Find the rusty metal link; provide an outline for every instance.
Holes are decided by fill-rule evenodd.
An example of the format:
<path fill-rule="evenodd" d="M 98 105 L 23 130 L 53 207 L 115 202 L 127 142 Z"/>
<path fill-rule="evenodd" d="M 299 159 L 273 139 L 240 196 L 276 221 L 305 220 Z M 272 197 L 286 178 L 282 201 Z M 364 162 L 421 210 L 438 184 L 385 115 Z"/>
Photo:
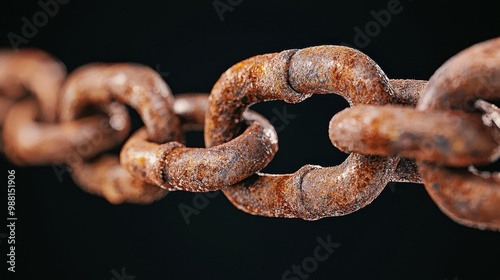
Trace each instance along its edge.
<path fill-rule="evenodd" d="M 418 111 L 413 108 L 393 105 L 384 107 L 365 105 L 360 105 L 343 111 L 337 114 L 332 118 L 330 126 L 330 138 L 335 146 L 345 152 L 356 152 L 367 154 L 388 156 L 397 155 L 404 157 L 437 164 L 458 167 L 466 167 L 472 164 L 487 164 L 495 160 L 500 154 L 499 145 L 500 133 L 497 128 L 485 126 L 479 113 L 474 114 L 461 111 Z"/>
<path fill-rule="evenodd" d="M 173 141 L 160 145 L 147 141 L 147 134 L 143 129 L 136 132 L 121 149 L 120 160 L 122 166 L 138 179 L 161 187 L 168 190 L 180 190 L 194 192 L 203 192 L 219 190 L 247 178 L 266 166 L 277 152 L 277 135 L 271 124 L 261 116 L 251 111 L 245 111 L 243 119 L 247 126 L 245 132 L 229 142 L 209 148 L 188 148 L 178 142 Z M 185 94 L 177 96 L 174 106 L 178 115 L 189 124 L 203 125 L 204 119 L 200 117 L 205 115 L 208 103 L 208 95 L 193 95 Z"/>
<path fill-rule="evenodd" d="M 62 63 L 45 52 L 38 50 L 22 50 L 18 52 L 6 51 L 0 51 L 0 90 L 3 97 L 0 97 L 0 125 L 3 125 L 1 148 L 8 158 L 13 162 L 19 165 L 37 165 L 59 163 L 66 163 L 69 152 L 85 144 L 88 132 L 100 129 L 107 120 L 102 117 L 96 116 L 61 125 L 55 122 L 60 88 L 66 76 L 66 70 Z M 101 151 L 115 146 L 114 136 L 102 140 L 100 147 Z M 24 94 L 25 90 L 34 95 L 37 102 L 32 98 L 27 98 L 16 103 Z M 98 152 L 96 148 L 94 153 L 80 154 L 86 158 L 94 156 Z M 111 136 L 117 132 L 111 131 Z M 116 111 L 115 106 L 110 108 Z"/>
<path fill-rule="evenodd" d="M 425 111 L 445 109 L 462 110 L 473 110 L 476 100 L 500 100 L 500 38 L 498 38 L 477 44 L 461 52 L 443 64 L 430 79 L 428 86 L 417 105 L 418 110 Z M 486 176 L 472 173 L 465 169 L 460 170 L 429 164 L 425 162 L 419 162 L 418 166 L 427 191 L 442 211 L 455 221 L 465 225 L 482 229 L 488 229 L 500 231 L 500 179 L 496 176 Z M 493 161 L 497 158 L 498 154 L 494 153 Z"/>
<path fill-rule="evenodd" d="M 488 164 L 497 160 L 500 155 L 500 131 L 498 125 L 491 120 L 498 119 L 498 108 L 483 100 L 500 100 L 500 38 L 477 44 L 457 54 L 440 67 L 430 79 L 416 106 L 416 110 L 410 107 L 390 106 L 359 106 L 342 111 L 333 117 L 330 124 L 330 137 L 334 145 L 344 151 L 389 156 L 398 155 L 416 160 L 426 189 L 441 210 L 452 219 L 461 224 L 482 229 L 500 230 L 500 178 L 489 172 L 478 172 L 475 166 Z M 483 109 L 484 113 L 477 112 L 477 108 Z"/>
<path fill-rule="evenodd" d="M 76 70 L 69 76 L 62 89 L 61 104 L 59 114 L 61 122 L 68 122 L 106 108 L 111 113 L 110 106 L 122 106 L 122 113 L 127 109 L 116 102 L 128 104 L 140 114 L 146 128 L 148 140 L 159 143 L 171 141 L 182 141 L 182 137 L 179 120 L 173 111 L 173 99 L 171 91 L 159 75 L 148 67 L 131 64 L 90 64 Z M 134 178 L 119 165 L 119 160 L 117 156 L 105 155 L 91 161 L 75 162 L 67 162 L 72 169 L 73 177 L 85 191 L 103 196 L 112 203 L 121 203 L 125 202 L 138 203 L 150 203 L 164 197 L 167 191 Z M 116 131 L 122 131 L 119 141 L 123 140 L 129 132 L 129 120 L 121 114 L 110 115 L 110 123 Z"/>
<path fill-rule="evenodd" d="M 391 83 L 376 63 L 363 53 L 348 47 L 332 46 L 320 46 L 297 50 L 289 50 L 278 53 L 257 56 L 236 64 L 224 73 L 215 85 L 211 93 L 210 106 L 206 116 L 205 133 L 205 142 L 208 147 L 225 143 L 240 133 L 242 115 L 245 109 L 253 103 L 279 99 L 291 103 L 298 103 L 314 94 L 336 93 L 344 97 L 351 106 L 361 104 L 376 104 L 383 105 L 396 102 L 413 103 L 418 93 L 408 96 L 407 91 L 423 90 L 425 81 L 396 80 Z M 281 175 L 257 174 L 232 187 L 222 190 L 235 206 L 248 213 L 275 217 L 295 217 L 312 220 L 333 216 L 345 215 L 358 210 L 372 202 L 380 193 L 391 178 L 398 177 L 393 175 L 399 161 L 399 157 L 389 157 L 369 156 L 353 153 L 340 165 L 327 168 L 310 165 L 305 166 L 293 174 Z"/>
<path fill-rule="evenodd" d="M 35 96 L 40 104 L 39 119 L 44 122 L 52 122 L 56 121 L 56 114 L 59 89 L 66 76 L 66 69 L 62 63 L 45 52 L 34 49 L 24 49 L 16 52 L 4 50 L 0 52 L 0 96 L 8 97 L 12 99 L 16 99 L 23 96 L 26 89 Z"/>
<path fill-rule="evenodd" d="M 3 131 L 4 147 L 5 153 L 11 161 L 19 165 L 38 165 L 60 163 L 66 163 L 71 161 L 87 159 L 95 156 L 99 153 L 115 146 L 126 136 L 128 129 L 120 130 L 116 130 L 108 128 L 109 118 L 105 116 L 90 116 L 70 122 L 57 124 L 41 123 L 36 121 L 36 117 L 38 113 L 38 107 L 33 99 L 27 99 L 15 103 L 8 111 Z M 89 141 L 99 131 L 106 132 L 108 137 L 98 135 L 99 144 L 94 141 L 93 149 L 85 149 L 79 148 L 87 146 Z M 124 119 L 128 117 L 128 113 L 120 107 L 110 105 L 109 110 L 113 112 L 113 115 L 120 115 Z"/>
<path fill-rule="evenodd" d="M 9 109 L 13 106 L 16 101 L 24 96 L 26 90 L 32 93 L 38 101 L 42 110 L 36 112 L 36 116 L 37 120 L 47 123 L 54 122 L 56 118 L 57 94 L 60 86 L 66 75 L 66 71 L 64 65 L 48 54 L 40 50 L 32 49 L 25 49 L 17 52 L 9 50 L 0 50 L 0 133 L 4 135 L 3 130 L 3 126 Z M 22 151 L 15 151 L 11 149 L 5 149 L 5 143 L 10 143 L 11 136 L 3 136 L 0 139 L 0 151 L 8 153 L 8 157 L 23 153 Z M 15 163 L 20 164 L 22 163 L 13 159 Z"/>

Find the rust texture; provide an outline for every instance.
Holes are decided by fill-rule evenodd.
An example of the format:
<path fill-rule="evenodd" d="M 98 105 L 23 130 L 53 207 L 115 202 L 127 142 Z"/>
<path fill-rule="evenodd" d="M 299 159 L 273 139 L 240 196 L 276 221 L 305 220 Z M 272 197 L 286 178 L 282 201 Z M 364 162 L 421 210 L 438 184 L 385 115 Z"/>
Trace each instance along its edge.
<path fill-rule="evenodd" d="M 250 176 L 266 166 L 271 160 L 277 151 L 277 135 L 271 124 L 261 116 L 251 111 L 244 112 L 243 120 L 247 127 L 243 134 L 226 143 L 209 148 L 188 148 L 177 142 L 171 142 L 160 145 L 147 141 L 145 130 L 140 130 L 131 136 L 120 152 L 120 163 L 135 177 L 168 190 L 181 190 L 195 192 L 204 192 L 217 190 L 236 183 Z M 208 106 L 208 95 L 185 95 L 177 95 L 174 107 L 184 120 L 191 123 L 203 124 L 203 117 Z"/>
<path fill-rule="evenodd" d="M 442 65 L 430 79 L 426 90 L 422 95 L 417 105 L 417 109 L 426 112 L 447 109 L 473 111 L 475 101 L 482 99 L 491 100 L 500 99 L 500 37 L 485 42 L 479 43 L 457 54 Z M 432 198 L 443 212 L 457 222 L 469 226 L 484 229 L 500 230 L 500 182 L 496 174 L 475 174 L 466 169 L 450 169 L 444 166 L 439 166 L 419 161 L 419 170 L 426 189 Z"/>
<path fill-rule="evenodd" d="M 102 64 L 97 63 L 84 66 L 76 70 L 71 74 L 63 85 L 59 110 L 60 121 L 69 121 L 85 115 L 85 110 L 92 106 L 97 107 L 108 106 L 113 100 L 125 103 L 135 109 L 141 117 L 147 129 L 149 140 L 159 143 L 174 140 L 182 140 L 182 134 L 180 128 L 180 122 L 173 112 L 172 106 L 173 102 L 173 96 L 170 89 L 158 73 L 146 66 L 131 64 Z"/>
<path fill-rule="evenodd" d="M 124 169 L 120 166 L 118 157 L 113 155 L 104 155 L 94 161 L 86 162 L 80 165 L 71 165 L 73 178 L 83 190 L 92 194 L 102 196 L 108 201 L 113 204 L 129 203 L 144 204 L 149 204 L 166 196 L 168 191 L 134 178 Z"/>
<path fill-rule="evenodd" d="M 466 167 L 472 164 L 487 164 L 499 157 L 499 137 L 497 128 L 484 126 L 481 115 L 458 111 L 418 111 L 413 108 L 393 105 L 383 107 L 367 105 L 362 105 L 342 111 L 331 119 L 329 132 L 332 143 L 342 151 L 387 156 L 398 155 L 408 158 L 444 165 L 459 167 Z"/>
<path fill-rule="evenodd" d="M 330 123 L 330 138 L 333 144 L 343 151 L 375 155 L 392 156 L 396 155 L 417 160 L 418 171 L 429 194 L 443 212 L 451 218 L 461 224 L 482 229 L 500 230 L 500 185 L 498 172 L 480 172 L 474 166 L 486 165 L 498 160 L 500 153 L 499 108 L 484 100 L 499 100 L 500 93 L 500 39 L 494 39 L 473 46 L 457 54 L 440 67 L 430 79 L 416 104 L 414 96 L 407 105 L 416 105 L 416 109 L 406 106 L 389 105 L 385 106 L 362 105 L 344 110 L 333 117 Z"/>
<path fill-rule="evenodd" d="M 393 182 L 416 183 L 423 183 L 418 170 L 418 167 L 415 161 L 405 158 L 401 158 L 395 171 L 390 177 L 390 181 Z"/>
<path fill-rule="evenodd" d="M 206 116 L 205 133 L 205 142 L 208 147 L 221 144 L 230 140 L 241 132 L 242 112 L 250 105 L 257 102 L 280 99 L 290 103 L 297 103 L 315 94 L 337 93 L 345 98 L 351 106 L 361 104 L 376 104 L 383 105 L 395 102 L 400 99 L 408 103 L 414 102 L 415 97 L 401 98 L 392 87 L 390 81 L 376 63 L 363 53 L 348 47 L 330 46 L 321 46 L 297 50 L 290 50 L 279 53 L 257 56 L 236 64 L 224 73 L 214 86 L 210 98 L 210 106 Z M 353 153 L 339 166 L 324 168 L 317 166 L 305 166 L 294 174 L 280 175 L 258 174 L 235 186 L 222 190 L 235 206 L 248 213 L 276 217 L 295 217 L 311 220 L 327 217 L 349 214 L 371 203 L 380 193 L 389 181 L 399 161 L 399 157 L 388 157 L 370 156 Z M 422 89 L 424 82 L 396 81 L 398 93 L 405 93 L 407 87 Z"/>
<path fill-rule="evenodd" d="M 103 111 L 110 115 L 110 126 L 117 131 L 124 131 L 128 125 L 128 119 L 124 119 L 109 108 L 118 101 L 128 105 L 137 110 L 143 121 L 147 132 L 147 139 L 157 143 L 162 143 L 170 141 L 182 141 L 180 122 L 173 110 L 173 97 L 171 91 L 158 74 L 148 67 L 131 64 L 91 64 L 78 69 L 69 76 L 62 88 L 60 110 L 59 115 L 61 122 L 69 122 L 92 113 Z M 102 195 L 109 201 L 113 203 L 131 202 L 142 203 L 150 203 L 165 196 L 167 191 L 134 178 L 120 166 L 118 156 L 103 156 L 91 161 L 78 161 L 68 163 L 72 170 L 73 176 L 80 186 L 89 192 Z M 114 139 L 120 141 L 125 138 Z"/>

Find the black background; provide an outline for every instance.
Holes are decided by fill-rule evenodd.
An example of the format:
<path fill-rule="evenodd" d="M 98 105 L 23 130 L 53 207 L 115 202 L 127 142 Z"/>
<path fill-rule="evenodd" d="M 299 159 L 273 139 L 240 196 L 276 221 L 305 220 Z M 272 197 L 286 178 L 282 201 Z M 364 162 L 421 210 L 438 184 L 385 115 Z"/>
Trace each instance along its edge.
<path fill-rule="evenodd" d="M 122 268 L 137 280 L 156 279 L 281 279 L 284 272 L 313 254 L 319 236 L 324 239 L 328 236 L 340 245 L 307 279 L 500 279 L 500 234 L 460 226 L 444 215 L 431 200 L 421 184 L 392 184 L 372 204 L 350 215 L 309 222 L 296 219 L 275 219 L 248 215 L 235 209 L 222 194 L 210 200 L 208 206 L 186 224 L 179 209 L 181 202 L 192 207 L 194 194 L 176 192 L 149 206 L 125 205 L 113 206 L 103 199 L 82 192 L 66 172 L 59 181 L 52 166 L 19 167 L 11 165 L 2 154 L 0 170 L 6 188 L 8 169 L 16 169 L 17 180 L 16 276 L 26 275 L 26 279 L 113 279 L 112 269 L 120 272 Z M 355 26 L 363 29 L 373 18 L 369 11 L 385 9 L 389 1 L 245 1 L 223 14 L 224 20 L 220 20 L 211 0 L 171 1 L 73 1 L 60 7 L 60 11 L 23 47 L 41 48 L 62 60 L 70 71 L 89 62 L 137 62 L 167 73 L 164 78 L 175 94 L 187 92 L 208 92 L 221 74 L 232 65 L 253 55 L 324 44 L 347 44 L 354 46 Z M 455 1 L 450 3 L 401 0 L 402 12 L 392 16 L 391 21 L 361 50 L 377 62 L 390 78 L 428 79 L 443 62 L 464 48 L 499 35 L 500 20 L 498 4 L 478 1 L 461 4 Z M 312 97 L 296 106 L 276 101 L 251 107 L 270 119 L 274 117 L 273 108 L 297 115 L 279 133 L 280 149 L 274 160 L 264 171 L 276 173 L 291 173 L 307 163 L 328 166 L 339 164 L 346 157 L 329 143 L 327 125 L 332 115 L 348 105 L 343 99 L 334 95 Z M 10 31 L 21 35 L 22 17 L 30 18 L 41 9 L 35 1 L 1 1 L 0 8 L 1 26 L 0 47 L 11 48 L 7 35 Z M 191 146 L 203 146 L 201 133 L 188 133 L 187 140 Z M 6 271 L 6 241 L 0 244 L 2 271 Z M 135 114 L 135 130 L 141 124 Z M 7 279 L 16 279 L 9 273 Z M 7 232 L 3 225 L 0 232 Z"/>

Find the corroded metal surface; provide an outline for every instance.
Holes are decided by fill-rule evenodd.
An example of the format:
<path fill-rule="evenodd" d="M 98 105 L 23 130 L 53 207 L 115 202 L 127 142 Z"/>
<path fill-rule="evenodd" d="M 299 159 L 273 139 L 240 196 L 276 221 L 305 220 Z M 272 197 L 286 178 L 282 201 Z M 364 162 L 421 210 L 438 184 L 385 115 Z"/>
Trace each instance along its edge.
<path fill-rule="evenodd" d="M 367 154 L 390 156 L 397 155 L 417 160 L 418 170 L 429 194 L 444 213 L 459 223 L 469 226 L 484 229 L 500 230 L 500 182 L 498 173 L 482 172 L 473 166 L 485 165 L 497 160 L 500 155 L 499 145 L 500 141 L 500 110 L 494 105 L 483 100 L 498 100 L 500 96 L 500 39 L 495 39 L 472 46 L 448 60 L 430 79 L 416 105 L 417 111 L 412 108 L 392 105 L 383 106 L 362 105 L 347 109 L 335 115 L 330 122 L 330 138 L 333 144 L 343 151 Z M 408 105 L 414 105 L 414 98 Z M 478 108 L 485 113 L 478 112 Z"/>
<path fill-rule="evenodd" d="M 387 156 L 398 155 L 408 158 L 444 165 L 459 167 L 466 167 L 472 164 L 486 164 L 495 160 L 500 155 L 499 144 L 500 136 L 498 128 L 484 126 L 481 115 L 458 111 L 418 111 L 413 108 L 392 105 L 383 107 L 366 105 L 362 105 L 342 111 L 331 119 L 329 132 L 332 143 L 342 151 Z"/>
<path fill-rule="evenodd" d="M 418 167 L 415 161 L 405 158 L 401 158 L 396 169 L 394 173 L 390 175 L 390 181 L 393 182 L 416 183 L 423 183 L 418 170 Z"/>
<path fill-rule="evenodd" d="M 426 91 L 421 97 L 416 108 L 426 113 L 433 110 L 453 109 L 458 110 L 467 110 L 471 111 L 475 109 L 474 104 L 476 100 L 481 99 L 492 100 L 500 98 L 500 38 L 498 38 L 477 44 L 461 52 L 443 64 L 430 79 Z M 452 219 L 464 225 L 485 229 L 500 230 L 500 180 L 493 173 L 488 176 L 471 173 L 468 169 L 456 170 L 419 161 L 419 170 L 427 191 L 442 211 Z"/>
<path fill-rule="evenodd" d="M 162 79 L 160 75 L 150 68 L 142 65 L 126 64 L 96 64 L 85 65 L 74 71 L 65 82 L 61 91 L 61 100 L 59 110 L 59 117 L 62 122 L 72 120 L 85 114 L 89 106 L 99 107 L 106 106 L 112 101 L 118 101 L 129 105 L 139 113 L 147 129 L 149 140 L 159 143 L 174 140 L 182 140 L 182 134 L 180 128 L 180 122 L 173 112 L 173 97 L 170 89 Z"/>
<path fill-rule="evenodd" d="M 271 124 L 261 116 L 251 111 L 246 111 L 243 120 L 248 126 L 243 134 L 226 143 L 209 148 L 188 148 L 177 142 L 171 142 L 160 145 L 147 141 L 145 130 L 140 130 L 133 135 L 122 148 L 120 156 L 120 162 L 132 175 L 146 182 L 160 186 L 168 190 L 181 190 L 195 192 L 204 192 L 217 190 L 236 183 L 250 176 L 266 166 L 271 160 L 277 151 L 277 135 Z M 208 102 L 208 95 L 181 95 L 176 98 L 174 106 L 185 121 L 203 123 L 200 116 L 205 114 Z M 262 158 L 258 156 L 263 154 L 268 156 Z"/>
<path fill-rule="evenodd" d="M 92 64 L 78 69 L 69 76 L 62 89 L 60 112 L 59 116 L 62 122 L 69 122 L 87 114 L 86 110 L 92 105 L 98 109 L 111 112 L 109 106 L 117 100 L 136 109 L 142 118 L 147 132 L 147 139 L 159 143 L 170 141 L 181 141 L 182 137 L 179 120 L 173 111 L 173 99 L 171 91 L 158 74 L 149 68 L 144 66 L 129 64 L 116 64 L 112 65 L 100 64 Z M 75 180 L 87 191 L 103 195 L 107 200 L 113 203 L 131 202 L 150 203 L 165 196 L 167 191 L 145 183 L 134 178 L 119 165 L 118 157 L 103 156 L 91 162 L 69 162 Z M 118 131 L 123 131 L 127 126 L 128 121 L 115 114 L 110 114 L 110 121 L 111 127 Z"/>
<path fill-rule="evenodd" d="M 208 147 L 226 142 L 240 133 L 240 125 L 242 114 L 246 107 L 256 102 L 280 99 L 290 103 L 297 103 L 315 94 L 337 93 L 345 98 L 351 106 L 361 104 L 375 104 L 384 105 L 395 101 L 397 96 L 387 77 L 374 61 L 359 51 L 347 47 L 331 46 L 322 46 L 296 50 L 290 50 L 279 53 L 257 56 L 239 63 L 227 70 L 216 83 L 211 93 L 210 106 L 206 116 L 205 133 L 205 141 Z M 344 215 L 356 211 L 372 202 L 380 193 L 389 181 L 399 161 L 398 157 L 382 157 L 351 154 L 345 162 L 335 167 L 323 168 L 316 166 L 305 167 L 293 174 L 279 176 L 260 174 L 245 180 L 236 187 L 222 190 L 236 207 L 249 213 L 277 217 L 296 217 L 312 220 L 324 217 Z M 404 92 L 405 82 L 398 81 L 398 92 Z M 405 84 L 421 88 L 421 82 L 416 86 L 410 81 Z"/>
<path fill-rule="evenodd" d="M 97 160 L 84 163 L 80 165 L 72 165 L 72 176 L 82 189 L 90 193 L 104 197 L 108 201 L 113 204 L 127 203 L 148 204 L 163 198 L 168 194 L 168 191 L 134 178 L 124 169 L 120 166 L 118 157 L 113 155 L 103 155 Z"/>
<path fill-rule="evenodd" d="M 326 217 L 346 215 L 360 209 L 368 204 L 377 197 L 388 182 L 391 173 L 390 168 L 380 172 L 376 169 L 387 162 L 386 158 L 375 156 L 366 156 L 352 153 L 341 165 L 325 168 L 313 165 L 307 165 L 292 174 L 283 175 L 257 174 L 232 187 L 222 189 L 231 202 L 239 209 L 252 214 L 275 217 L 300 218 L 307 220 L 315 220 Z M 396 160 L 392 158 L 392 169 L 396 164 Z M 372 176 L 373 172 L 379 176 Z"/>

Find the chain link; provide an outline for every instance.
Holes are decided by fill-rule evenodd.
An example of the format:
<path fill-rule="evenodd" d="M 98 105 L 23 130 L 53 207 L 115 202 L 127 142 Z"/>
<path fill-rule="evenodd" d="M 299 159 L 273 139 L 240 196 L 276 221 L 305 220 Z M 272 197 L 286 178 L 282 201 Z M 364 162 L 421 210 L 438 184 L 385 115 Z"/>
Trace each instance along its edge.
<path fill-rule="evenodd" d="M 88 192 L 105 197 L 111 203 L 151 203 L 162 198 L 170 191 L 204 192 L 221 190 L 238 209 L 256 215 L 313 220 L 352 213 L 371 203 L 382 191 L 389 182 L 406 182 L 423 183 L 430 196 L 444 213 L 456 222 L 474 228 L 500 231 L 500 176 L 495 172 L 480 171 L 481 167 L 496 161 L 500 155 L 499 109 L 490 102 L 500 98 L 500 37 L 470 47 L 448 60 L 428 81 L 389 79 L 373 60 L 358 50 L 341 46 L 321 46 L 256 56 L 238 63 L 226 71 L 215 84 L 210 94 L 182 94 L 174 96 L 159 74 L 145 66 L 134 64 L 88 64 L 74 71 L 67 77 L 62 63 L 40 50 L 0 51 L 0 127 L 2 131 L 1 149 L 10 160 L 19 165 L 34 165 L 63 163 L 69 166 L 75 182 Z M 266 119 L 247 108 L 252 104 L 273 100 L 298 103 L 314 95 L 335 93 L 345 98 L 351 106 L 331 117 L 329 135 L 333 145 L 350 155 L 341 165 L 330 167 L 307 165 L 292 174 L 275 175 L 259 173 L 272 160 L 278 149 L 277 132 Z M 184 145 L 183 132 L 190 129 L 204 129 L 206 148 L 189 148 Z M 130 135 L 131 124 L 126 105 L 138 111 L 145 126 Z M 105 152 L 123 143 L 119 157 Z M 33 95 L 25 97 L 25 90 Z"/>
<path fill-rule="evenodd" d="M 123 147 L 120 156 L 122 165 L 134 175 L 142 180 L 169 190 L 181 190 L 193 192 L 204 192 L 218 190 L 241 181 L 265 167 L 277 151 L 277 136 L 271 124 L 261 116 L 252 111 L 246 111 L 244 120 L 248 127 L 245 132 L 229 142 L 209 148 L 187 148 L 179 142 L 171 142 L 161 145 L 150 143 L 146 139 L 145 131 L 140 130 L 133 135 Z M 208 105 L 208 95 L 195 95 L 183 94 L 177 96 L 174 108 L 178 109 L 177 114 L 188 120 L 196 120 L 198 125 L 203 125 L 203 119 L 196 116 L 204 116 Z"/>

